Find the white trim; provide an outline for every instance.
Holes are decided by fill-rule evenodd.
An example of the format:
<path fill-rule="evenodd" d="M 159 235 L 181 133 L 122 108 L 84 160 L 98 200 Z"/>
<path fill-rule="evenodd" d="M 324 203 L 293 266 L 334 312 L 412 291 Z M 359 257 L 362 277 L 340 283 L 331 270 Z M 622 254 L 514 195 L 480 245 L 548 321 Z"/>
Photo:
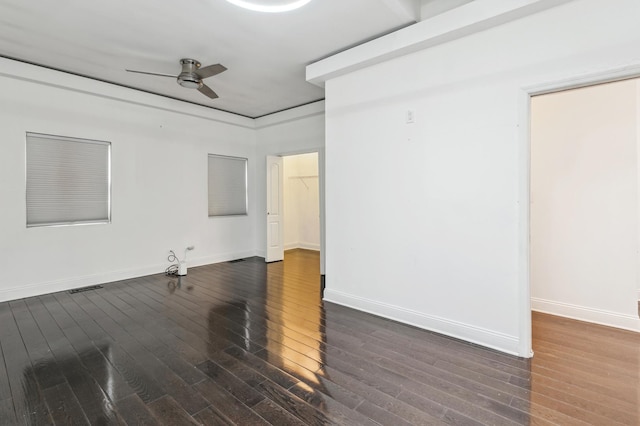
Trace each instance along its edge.
<path fill-rule="evenodd" d="M 467 341 L 514 355 L 519 355 L 519 342 L 517 337 L 472 325 L 435 316 L 389 304 L 383 303 L 338 291 L 325 289 L 324 300 L 330 302 L 373 314 L 385 318 L 393 320 Z"/>
<path fill-rule="evenodd" d="M 554 301 L 537 298 L 531 298 L 532 306 L 532 310 L 535 311 L 569 318 L 632 331 L 640 332 L 640 319 L 638 316 L 626 315 L 610 311 L 592 308 Z"/>
<path fill-rule="evenodd" d="M 324 114 L 325 112 L 325 100 L 321 100 L 312 103 L 293 108 L 283 111 L 274 113 L 257 118 L 254 121 L 255 125 L 254 129 L 261 129 L 272 126 L 287 123 L 301 119 Z"/>
<path fill-rule="evenodd" d="M 99 274 L 95 274 L 19 286 L 0 290 L 0 302 L 14 300 L 46 294 L 80 288 L 93 285 L 104 284 L 127 279 L 132 279 L 164 272 L 169 264 L 163 263 L 164 264 L 149 265 L 145 267 L 107 272 Z M 193 267 L 224 262 L 237 259 L 255 256 L 255 251 L 247 251 L 200 258 L 188 261 L 188 266 Z"/>
<path fill-rule="evenodd" d="M 629 64 L 596 72 L 585 73 L 558 80 L 550 81 L 528 86 L 522 89 L 531 96 L 534 96 L 579 88 L 639 77 L 640 75 L 640 62 Z"/>
<path fill-rule="evenodd" d="M 530 151 L 530 100 L 532 96 L 555 92 L 631 78 L 640 76 L 640 62 L 629 64 L 596 72 L 569 76 L 557 80 L 542 82 L 521 88 L 519 95 L 518 106 L 519 115 L 518 120 L 518 144 L 520 168 L 518 201 L 519 217 L 519 283 L 518 287 L 519 295 L 518 305 L 519 307 L 520 356 L 533 356 L 532 348 L 531 321 L 531 310 L 543 310 L 533 307 L 534 303 L 531 296 L 530 269 L 530 169 L 531 162 Z M 640 289 L 637 297 L 640 301 Z M 556 313 L 558 315 L 573 317 Z M 576 312 L 582 312 L 579 308 Z"/>
<path fill-rule="evenodd" d="M 33 84 L 42 85 L 126 103 L 198 118 L 237 126 L 250 129 L 257 129 L 285 123 L 308 117 L 324 114 L 325 100 L 320 100 L 279 112 L 271 113 L 255 119 L 232 113 L 154 94 L 110 83 L 18 61 L 0 57 L 0 76 Z"/>
<path fill-rule="evenodd" d="M 253 249 L 252 251 L 236 252 L 219 254 L 219 255 L 200 257 L 192 260 L 188 260 L 188 268 L 207 265 L 225 262 L 240 259 L 257 256 L 259 255 Z"/>
<path fill-rule="evenodd" d="M 325 147 L 318 149 L 318 165 L 319 187 L 320 228 L 320 274 L 324 276 L 326 273 L 326 212 L 325 181 L 326 176 L 325 167 Z"/>
<path fill-rule="evenodd" d="M 532 344 L 531 296 L 530 280 L 530 158 L 530 94 L 525 91 L 521 90 L 519 94 L 518 109 L 518 135 L 519 139 L 518 148 L 518 157 L 520 172 L 519 178 L 518 205 L 518 266 L 519 273 L 518 280 L 519 332 L 519 355 L 525 357 L 533 357 Z"/>
<path fill-rule="evenodd" d="M 352 48 L 306 66 L 306 80 L 323 88 L 326 81 L 364 68 L 448 42 L 534 14 L 574 0 L 476 0 L 468 3 L 389 34 Z"/>
<path fill-rule="evenodd" d="M 177 100 L 109 83 L 59 71 L 0 57 L 0 76 L 15 80 L 19 80 L 38 85 L 42 85 L 126 103 L 174 113 L 237 126 L 251 129 L 255 129 L 255 119 L 228 112 Z"/>
<path fill-rule="evenodd" d="M 320 251 L 320 245 L 318 244 L 306 242 L 299 242 L 298 247 L 299 248 L 307 250 Z"/>
<path fill-rule="evenodd" d="M 163 272 L 167 265 L 161 265 L 157 264 L 139 268 L 101 273 L 45 282 L 4 289 L 0 290 L 0 302 L 8 301 L 51 293 L 69 290 L 94 285 L 101 284 L 154 274 Z"/>
<path fill-rule="evenodd" d="M 294 242 L 296 243 L 291 243 L 285 244 L 284 248 L 286 252 L 286 250 L 299 249 L 311 250 L 316 251 L 320 251 L 320 244 L 311 243 L 305 242 Z"/>

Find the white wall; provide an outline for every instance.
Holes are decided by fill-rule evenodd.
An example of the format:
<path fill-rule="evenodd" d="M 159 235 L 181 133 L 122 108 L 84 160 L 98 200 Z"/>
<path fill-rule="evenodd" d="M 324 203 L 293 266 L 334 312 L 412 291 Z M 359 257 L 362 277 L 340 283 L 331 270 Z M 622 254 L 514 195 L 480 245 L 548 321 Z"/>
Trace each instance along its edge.
<path fill-rule="evenodd" d="M 255 132 L 252 121 L 228 114 L 0 58 L 0 134 L 3 162 L 0 172 L 0 255 L 4 277 L 0 283 L 0 301 L 164 271 L 168 249 L 175 249 L 180 256 L 187 245 L 195 245 L 195 250 L 189 254 L 190 266 L 255 255 L 256 239 Z M 25 135 L 26 131 L 110 141 L 112 145 L 112 223 L 103 225 L 25 228 Z M 207 218 L 207 153 L 247 157 L 249 161 L 249 215 L 245 217 Z"/>
<path fill-rule="evenodd" d="M 528 194 L 522 184 L 528 174 L 526 140 L 526 88 L 565 80 L 606 70 L 640 66 L 640 1 L 619 0 L 614 7 L 599 0 L 577 0 L 506 24 L 327 80 L 326 85 L 326 218 L 327 224 L 326 299 L 524 356 L 529 356 L 530 329 L 527 325 L 528 303 L 526 240 Z M 405 124 L 407 109 L 415 111 L 416 123 Z"/>
<path fill-rule="evenodd" d="M 289 155 L 313 152 L 318 152 L 320 200 L 319 200 L 321 216 L 320 224 L 321 230 L 321 247 L 323 243 L 323 233 L 324 225 L 322 221 L 324 216 L 322 210 L 324 203 L 323 195 L 325 190 L 323 186 L 325 130 L 324 101 L 320 101 L 291 111 L 287 111 L 262 118 L 256 120 L 257 131 L 256 184 L 258 190 L 257 207 L 257 254 L 264 257 L 266 246 L 266 155 Z M 324 251 L 321 251 L 321 272 L 324 273 Z"/>
<path fill-rule="evenodd" d="M 194 245 L 196 249 L 189 253 L 188 264 L 193 266 L 264 254 L 265 238 L 265 156 L 271 154 L 322 151 L 324 144 L 324 103 L 320 102 L 255 120 L 5 59 L 0 58 L 0 138 L 4 162 L 0 170 L 0 256 L 4 267 L 4 278 L 0 286 L 0 301 L 13 299 L 160 272 L 169 266 L 166 257 L 170 248 L 182 256 L 185 246 Z M 112 223 L 104 225 L 26 228 L 25 193 L 25 135 L 26 131 L 108 141 L 112 142 Z M 242 217 L 207 218 L 207 153 L 246 157 L 249 161 L 249 215 Z"/>
<path fill-rule="evenodd" d="M 531 292 L 533 309 L 549 313 L 615 326 L 634 329 L 638 319 L 637 304 L 638 256 L 638 106 L 637 79 L 533 97 L 531 104 Z"/>
<path fill-rule="evenodd" d="M 420 19 L 425 20 L 460 6 L 472 1 L 474 0 L 422 0 L 420 6 Z"/>
<path fill-rule="evenodd" d="M 302 248 L 312 250 L 320 250 L 320 216 L 318 162 L 318 153 L 310 153 L 283 157 L 284 169 L 284 183 L 283 187 L 284 197 L 284 237 L 285 249 Z"/>

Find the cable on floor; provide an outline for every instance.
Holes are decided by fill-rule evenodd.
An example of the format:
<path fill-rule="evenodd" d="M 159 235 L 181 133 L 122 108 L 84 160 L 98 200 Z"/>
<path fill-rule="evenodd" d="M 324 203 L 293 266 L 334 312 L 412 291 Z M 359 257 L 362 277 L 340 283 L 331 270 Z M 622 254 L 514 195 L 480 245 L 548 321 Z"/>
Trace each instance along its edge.
<path fill-rule="evenodd" d="M 169 267 L 166 268 L 165 273 L 165 274 L 169 276 L 173 276 L 178 275 L 179 269 L 179 264 L 180 262 L 173 250 L 170 250 L 168 255 L 167 260 L 172 263 Z"/>

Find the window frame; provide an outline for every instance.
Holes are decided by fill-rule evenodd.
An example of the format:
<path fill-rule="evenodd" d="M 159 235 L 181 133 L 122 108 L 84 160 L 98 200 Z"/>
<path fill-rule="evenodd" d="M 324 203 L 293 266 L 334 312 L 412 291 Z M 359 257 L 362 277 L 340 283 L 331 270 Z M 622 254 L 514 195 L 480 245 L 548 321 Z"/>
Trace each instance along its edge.
<path fill-rule="evenodd" d="M 208 153 L 207 158 L 207 210 L 209 218 L 224 217 L 232 217 L 249 216 L 249 182 L 248 178 L 249 164 L 249 159 L 246 157 L 233 156 Z M 211 187 L 210 174 L 211 158 L 226 159 L 236 161 L 242 161 L 244 165 L 244 187 L 243 185 L 244 194 L 243 198 L 244 202 L 244 213 L 215 214 L 211 214 Z"/>
<path fill-rule="evenodd" d="M 25 135 L 25 220 L 26 228 L 53 227 L 60 227 L 86 225 L 109 224 L 112 222 L 112 143 L 107 141 L 48 134 L 28 131 Z M 106 203 L 106 219 L 84 220 L 72 220 L 49 222 L 29 223 L 29 194 L 28 187 L 29 173 L 28 166 L 29 162 L 28 153 L 29 136 L 42 139 L 50 139 L 54 141 L 67 141 L 75 143 L 81 143 L 101 145 L 106 146 L 106 172 L 107 176 L 106 183 L 107 184 L 106 193 L 107 198 Z"/>

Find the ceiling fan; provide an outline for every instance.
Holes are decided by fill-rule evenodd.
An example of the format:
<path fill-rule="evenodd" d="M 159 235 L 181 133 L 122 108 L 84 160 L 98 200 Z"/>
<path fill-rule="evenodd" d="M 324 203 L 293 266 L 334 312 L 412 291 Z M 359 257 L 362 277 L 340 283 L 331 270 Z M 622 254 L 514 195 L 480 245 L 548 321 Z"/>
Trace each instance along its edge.
<path fill-rule="evenodd" d="M 209 65 L 201 68 L 201 63 L 193 59 L 185 58 L 180 60 L 183 69 L 179 75 L 174 75 L 141 71 L 125 69 L 126 71 L 136 73 L 159 76 L 176 78 L 178 83 L 183 87 L 187 88 L 198 89 L 199 92 L 212 99 L 218 98 L 218 95 L 208 86 L 201 81 L 204 79 L 218 74 L 227 70 L 227 68 L 220 64 Z"/>

